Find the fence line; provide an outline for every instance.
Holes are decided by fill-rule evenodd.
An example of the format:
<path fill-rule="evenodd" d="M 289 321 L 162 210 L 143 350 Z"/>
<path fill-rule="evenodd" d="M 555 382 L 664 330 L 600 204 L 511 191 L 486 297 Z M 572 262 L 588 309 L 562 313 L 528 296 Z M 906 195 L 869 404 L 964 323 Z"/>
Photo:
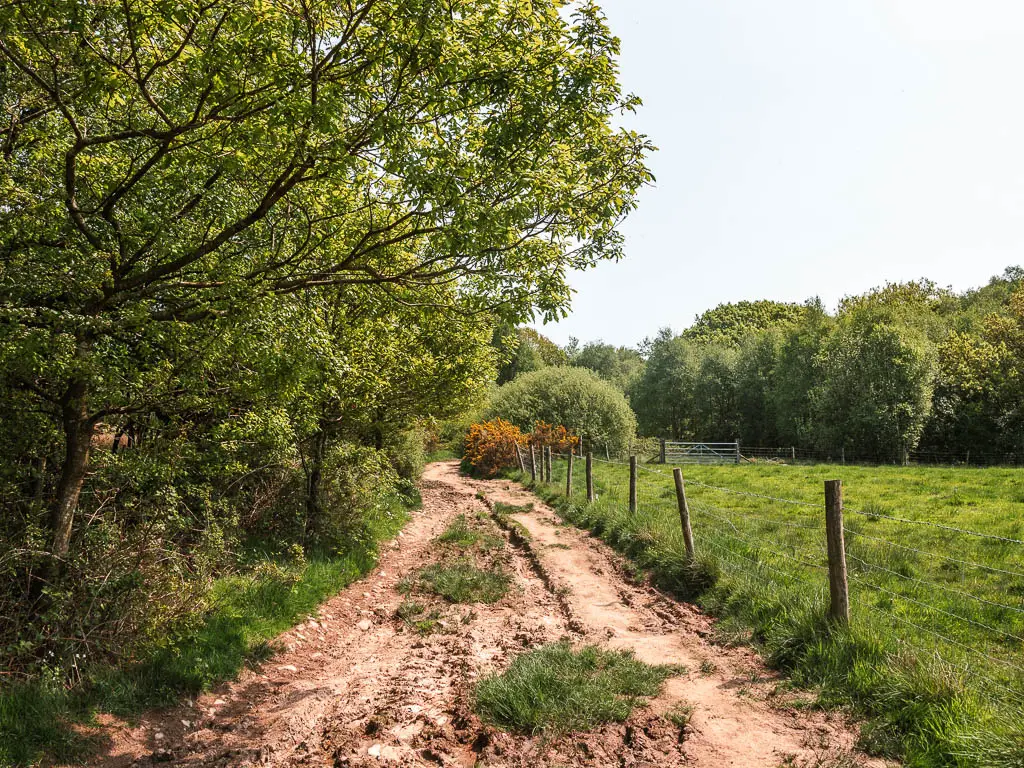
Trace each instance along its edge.
<path fill-rule="evenodd" d="M 1024 545 L 1023 540 L 922 520 L 918 520 L 859 510 L 844 505 L 844 512 L 872 519 L 883 519 L 894 522 L 931 527 L 967 535 L 1010 543 Z M 797 506 L 819 509 L 820 503 L 777 497 L 771 495 L 733 489 L 692 480 L 686 480 L 687 486 L 701 488 L 734 495 L 760 499 Z M 667 473 L 644 465 L 638 462 L 636 467 L 642 471 L 667 477 Z M 628 467 L 628 462 L 600 459 L 594 456 L 593 461 L 605 464 Z M 566 454 L 556 454 L 562 458 Z M 852 532 L 861 536 L 857 531 Z"/>
<path fill-rule="evenodd" d="M 842 546 L 843 560 L 848 559 L 856 568 L 848 575 L 841 573 L 844 584 L 839 599 L 830 587 L 832 605 L 845 594 L 846 605 L 851 591 L 871 590 L 892 603 L 902 600 L 925 616 L 914 623 L 866 598 L 860 603 L 874 613 L 931 635 L 942 643 L 927 652 L 943 659 L 944 647 L 962 649 L 996 666 L 973 671 L 984 685 L 1020 696 L 1001 681 L 1007 672 L 1024 677 L 1024 666 L 948 636 L 946 628 L 957 622 L 964 627 L 988 633 L 982 642 L 993 649 L 1024 644 L 1024 636 L 1010 616 L 1024 616 L 1024 604 L 1017 606 L 974 592 L 974 584 L 981 589 L 1002 589 L 997 582 L 981 578 L 966 589 L 949 584 L 936 571 L 934 579 L 920 573 L 906 574 L 875 561 L 890 547 L 959 566 L 962 579 L 965 567 L 1024 581 L 1024 572 L 921 549 L 842 525 L 842 512 L 869 519 L 883 520 L 896 527 L 921 526 L 950 534 L 1010 545 L 1024 545 L 1021 539 L 946 524 L 870 512 L 839 504 L 839 531 L 854 538 Z M 674 506 L 671 473 L 642 463 L 589 457 L 589 461 L 620 468 L 632 476 L 637 514 L 645 515 L 656 509 L 678 511 L 683 527 L 692 519 L 697 549 L 705 547 L 730 574 L 754 573 L 805 590 L 812 573 L 829 572 L 831 585 L 837 584 L 830 547 L 826 547 L 825 516 L 813 519 L 775 519 L 740 507 L 725 506 L 705 500 L 704 496 L 719 494 L 764 502 L 763 509 L 775 504 L 822 512 L 823 504 L 688 480 L 675 488 L 679 509 Z M 626 505 L 631 497 L 622 489 L 606 488 L 616 504 Z M 686 490 L 695 491 L 700 498 L 686 501 Z M 875 582 L 880 578 L 900 580 L 886 586 Z M 844 620 L 843 610 L 832 610 L 834 620 Z M 899 642 L 917 650 L 924 650 L 901 637 Z M 774 546 L 765 543 L 774 531 L 778 537 Z M 868 549 L 858 546 L 857 539 L 863 539 Z M 856 616 L 859 606 L 855 603 L 851 611 Z M 640 475 L 651 479 L 640 483 Z M 759 505 L 746 505 L 758 511 Z M 993 616 L 995 624 L 984 619 Z M 1006 620 L 1006 628 L 997 625 Z"/>

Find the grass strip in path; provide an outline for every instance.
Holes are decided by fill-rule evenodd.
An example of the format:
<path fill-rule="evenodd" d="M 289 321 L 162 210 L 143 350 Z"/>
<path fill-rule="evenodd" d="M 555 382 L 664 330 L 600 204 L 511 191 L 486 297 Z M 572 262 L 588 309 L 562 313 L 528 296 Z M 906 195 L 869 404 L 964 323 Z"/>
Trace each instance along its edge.
<path fill-rule="evenodd" d="M 438 563 L 423 568 L 418 575 L 418 586 L 453 603 L 494 603 L 501 599 L 508 591 L 511 581 L 510 576 L 504 570 L 497 567 L 482 569 L 467 561 L 458 561 L 453 563 Z"/>
<path fill-rule="evenodd" d="M 647 697 L 656 696 L 666 678 L 685 672 L 680 667 L 665 665 L 652 666 L 636 660 L 631 652 L 605 650 L 593 645 L 574 650 L 567 641 L 544 646 L 518 656 L 504 673 L 483 679 L 475 689 L 476 711 L 483 720 L 499 727 L 531 734 L 543 732 L 552 734 L 590 730 L 608 722 L 623 722 Z"/>

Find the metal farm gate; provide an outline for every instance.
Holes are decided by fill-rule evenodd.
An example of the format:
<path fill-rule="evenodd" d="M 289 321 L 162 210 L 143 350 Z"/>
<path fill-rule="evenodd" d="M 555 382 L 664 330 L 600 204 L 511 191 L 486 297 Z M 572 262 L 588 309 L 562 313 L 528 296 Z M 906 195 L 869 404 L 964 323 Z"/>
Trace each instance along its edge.
<path fill-rule="evenodd" d="M 660 458 L 662 463 L 677 464 L 737 464 L 741 463 L 740 446 L 738 442 L 723 443 L 662 441 Z"/>

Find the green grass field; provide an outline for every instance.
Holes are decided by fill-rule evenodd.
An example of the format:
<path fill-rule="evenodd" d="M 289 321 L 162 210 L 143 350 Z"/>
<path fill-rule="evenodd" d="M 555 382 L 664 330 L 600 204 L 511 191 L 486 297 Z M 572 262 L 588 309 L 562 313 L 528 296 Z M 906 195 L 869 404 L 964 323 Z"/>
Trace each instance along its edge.
<path fill-rule="evenodd" d="M 594 531 L 632 558 L 662 586 L 699 603 L 720 618 L 721 638 L 750 640 L 761 647 L 770 663 L 788 671 L 795 684 L 817 689 L 822 705 L 848 707 L 869 718 L 862 732 L 862 747 L 919 766 L 1022 766 L 1024 760 L 1024 470 L 782 465 L 770 464 L 684 467 L 698 562 L 686 561 L 670 467 L 646 464 L 639 473 L 637 515 L 628 512 L 628 466 L 595 461 L 596 503 L 586 505 L 583 461 L 576 462 L 572 503 L 564 499 L 566 462 L 558 460 L 552 484 L 538 488 L 570 521 Z M 848 631 L 831 627 L 825 619 L 828 601 L 823 485 L 825 479 L 843 480 L 852 619 Z"/>

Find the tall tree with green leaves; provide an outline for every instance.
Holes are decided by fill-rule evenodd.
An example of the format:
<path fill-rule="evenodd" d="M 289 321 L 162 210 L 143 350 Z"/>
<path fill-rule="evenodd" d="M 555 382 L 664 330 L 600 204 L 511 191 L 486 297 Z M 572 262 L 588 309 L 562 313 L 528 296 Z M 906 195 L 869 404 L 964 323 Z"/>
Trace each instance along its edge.
<path fill-rule="evenodd" d="M 913 328 L 848 318 L 839 324 L 828 337 L 818 355 L 817 364 L 823 378 L 810 393 L 814 417 L 814 432 L 819 449 L 832 451 L 844 448 L 867 458 L 882 458 L 905 464 L 910 451 L 916 448 L 931 410 L 935 371 L 935 348 L 923 333 Z"/>
<path fill-rule="evenodd" d="M 570 365 L 591 369 L 605 380 L 614 384 L 628 394 L 642 375 L 645 363 L 639 351 L 626 347 L 618 347 L 598 341 L 585 344 L 570 356 Z"/>
<path fill-rule="evenodd" d="M 691 435 L 694 424 L 695 404 L 695 386 L 699 364 L 699 353 L 696 345 L 679 336 L 674 336 L 670 329 L 664 328 L 649 344 L 649 351 L 644 371 L 631 392 L 630 402 L 635 411 L 642 434 L 678 439 Z"/>
<path fill-rule="evenodd" d="M 66 553 L 97 427 L 103 421 L 152 411 L 188 391 L 204 374 L 193 351 L 217 346 L 225 319 L 261 301 L 324 287 L 372 286 L 402 302 L 401 288 L 418 289 L 418 302 L 444 304 L 441 286 L 457 285 L 461 308 L 523 318 L 535 310 L 548 319 L 562 315 L 570 297 L 565 271 L 621 255 L 616 223 L 634 206 L 636 189 L 651 178 L 643 160 L 651 147 L 642 136 L 612 126 L 612 116 L 639 103 L 619 90 L 615 59 L 619 46 L 594 3 L 494 0 L 453 7 L 423 0 L 207 2 L 13 0 L 0 8 L 0 284 L 1 386 L 44 415 L 54 442 L 55 485 L 50 506 L 50 549 L 58 558 Z"/>
<path fill-rule="evenodd" d="M 805 306 L 768 300 L 759 300 L 720 304 L 714 308 L 706 311 L 696 318 L 694 323 L 681 334 L 686 338 L 701 343 L 715 343 L 736 346 L 745 336 L 772 328 L 789 328 L 802 321 L 805 311 Z"/>

